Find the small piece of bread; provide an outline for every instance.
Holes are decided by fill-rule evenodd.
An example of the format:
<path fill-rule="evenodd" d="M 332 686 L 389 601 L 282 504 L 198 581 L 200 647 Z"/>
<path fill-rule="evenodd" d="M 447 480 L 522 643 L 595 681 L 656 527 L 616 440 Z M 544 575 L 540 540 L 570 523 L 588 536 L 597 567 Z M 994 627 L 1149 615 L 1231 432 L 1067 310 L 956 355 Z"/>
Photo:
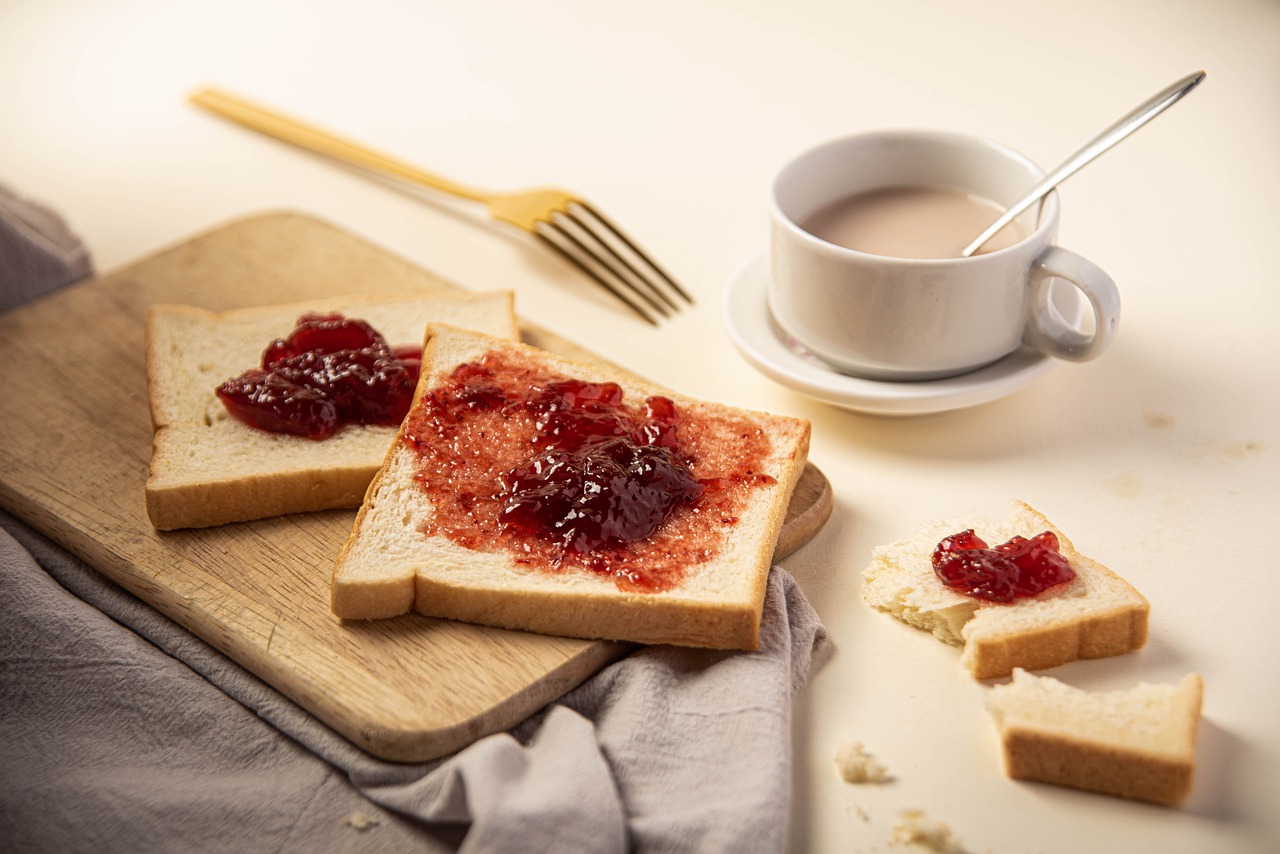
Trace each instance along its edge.
<path fill-rule="evenodd" d="M 232 418 L 214 393 L 222 382 L 260 365 L 263 351 L 273 340 L 288 336 L 303 313 L 335 313 L 366 321 L 393 346 L 420 343 L 429 321 L 440 320 L 502 336 L 518 336 L 511 292 L 429 295 L 352 296 L 215 313 L 187 306 L 157 305 L 149 311 L 146 326 L 148 390 L 154 435 L 150 475 L 146 485 L 147 511 L 155 528 L 162 530 L 209 526 L 306 511 L 357 507 L 396 433 L 396 427 L 354 426 L 322 441 L 262 431 Z"/>
<path fill-rule="evenodd" d="M 887 766 L 877 760 L 866 751 L 862 743 L 858 741 L 844 741 L 839 746 L 834 758 L 835 765 L 843 780 L 849 783 L 882 783 L 888 781 L 890 777 Z"/>
<path fill-rule="evenodd" d="M 925 849 L 936 854 L 965 854 L 965 850 L 954 832 L 946 822 L 931 820 L 922 809 L 908 809 L 900 812 L 892 831 L 890 844 L 894 846 L 906 845 Z"/>
<path fill-rule="evenodd" d="M 863 574 L 865 602 L 954 645 L 964 645 L 962 660 L 976 679 L 1007 677 L 1016 666 L 1036 671 L 1076 660 L 1109 657 L 1140 649 L 1146 642 L 1149 604 L 1131 585 L 1097 562 L 1079 553 L 1067 538 L 1041 514 L 1023 502 L 1015 502 L 1005 523 L 941 522 L 930 524 L 910 539 L 877 548 Z M 937 577 L 930 562 L 933 551 L 943 538 L 970 528 L 992 547 L 1016 535 L 1031 538 L 1047 530 L 1059 537 L 1060 551 L 1076 574 L 1074 579 L 1037 595 L 1007 603 L 989 602 L 950 590 Z"/>
<path fill-rule="evenodd" d="M 403 439 L 394 443 L 362 506 L 351 535 L 336 564 L 332 585 L 332 612 L 344 619 L 387 618 L 413 609 L 430 616 L 562 636 L 724 648 L 755 649 L 772 554 L 792 490 L 805 465 L 810 430 L 808 421 L 701 402 L 521 345 L 440 325 L 431 325 L 412 421 L 429 392 L 445 384 L 455 368 L 489 355 L 536 366 L 538 370 L 592 383 L 617 382 L 624 394 L 624 405 L 642 403 L 651 395 L 667 396 L 690 418 L 743 419 L 767 439 L 768 452 L 759 470 L 774 480 L 754 488 L 737 521 L 686 516 L 681 524 L 725 527 L 723 537 L 712 559 L 686 568 L 684 580 L 673 588 L 657 591 L 623 590 L 610 575 L 573 568 L 551 571 L 518 563 L 507 548 L 472 549 L 438 533 L 425 533 L 436 512 L 424 489 L 417 482 L 418 453 Z M 738 453 L 736 434 L 715 448 L 729 457 Z M 700 461 L 691 463 L 695 477 L 717 473 L 700 471 Z"/>
<path fill-rule="evenodd" d="M 1180 803 L 1191 791 L 1195 761 L 1195 742 L 1201 711 L 1203 688 L 1200 674 L 1187 674 L 1177 686 L 1142 683 L 1127 691 L 1090 693 L 1068 686 L 1053 678 L 1037 676 L 1015 669 L 1012 682 L 989 689 L 986 706 L 994 718 L 1002 742 L 1006 774 L 1014 779 L 1038 781 L 1168 805 Z"/>

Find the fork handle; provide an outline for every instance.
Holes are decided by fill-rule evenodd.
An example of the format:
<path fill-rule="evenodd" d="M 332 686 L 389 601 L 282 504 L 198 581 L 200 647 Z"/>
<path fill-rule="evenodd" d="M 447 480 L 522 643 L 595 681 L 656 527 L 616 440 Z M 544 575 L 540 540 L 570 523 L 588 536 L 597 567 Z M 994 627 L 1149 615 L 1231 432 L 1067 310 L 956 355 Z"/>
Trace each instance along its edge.
<path fill-rule="evenodd" d="M 206 87 L 192 94 L 190 100 L 195 104 L 236 123 L 282 141 L 341 161 L 472 201 L 489 202 L 491 195 L 417 168 L 376 152 L 304 123 L 222 91 Z"/>

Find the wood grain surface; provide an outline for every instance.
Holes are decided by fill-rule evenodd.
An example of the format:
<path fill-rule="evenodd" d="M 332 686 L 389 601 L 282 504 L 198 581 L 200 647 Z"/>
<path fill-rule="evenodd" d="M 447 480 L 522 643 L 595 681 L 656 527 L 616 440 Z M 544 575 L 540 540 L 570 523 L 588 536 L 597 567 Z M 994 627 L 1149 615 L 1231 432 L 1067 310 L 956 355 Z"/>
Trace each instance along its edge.
<path fill-rule="evenodd" d="M 193 238 L 114 273 L 70 287 L 0 317 L 0 345 L 6 365 L 0 378 L 0 504 L 272 685 L 353 742 L 380 758 L 418 762 L 457 750 L 479 737 L 511 726 L 631 649 L 629 645 L 558 638 L 410 616 L 368 623 L 339 623 L 328 610 L 330 569 L 353 523 L 355 510 L 295 515 L 201 530 L 157 533 L 146 518 L 143 493 L 153 437 L 146 394 L 143 324 L 146 308 L 154 302 L 178 302 L 218 310 L 359 292 L 429 291 L 454 287 L 427 272 L 325 223 L 296 213 L 271 213 L 244 219 Z M 807 541 L 825 523 L 832 506 L 829 483 L 811 464 L 797 487 L 775 555 L 778 559 Z M 527 342 L 574 358 L 602 361 L 552 332 L 525 325 L 521 334 Z"/>

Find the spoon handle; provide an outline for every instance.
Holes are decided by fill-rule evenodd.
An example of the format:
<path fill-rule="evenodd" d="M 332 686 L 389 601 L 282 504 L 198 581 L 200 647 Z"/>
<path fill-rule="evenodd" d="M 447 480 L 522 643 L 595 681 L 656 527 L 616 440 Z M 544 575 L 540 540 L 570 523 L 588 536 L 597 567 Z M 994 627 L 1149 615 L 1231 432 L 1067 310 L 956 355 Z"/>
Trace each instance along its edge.
<path fill-rule="evenodd" d="M 1038 183 L 1029 193 L 1009 208 L 960 253 L 962 257 L 969 257 L 1014 218 L 1068 177 L 1141 127 L 1180 99 L 1204 79 L 1205 71 L 1199 71 L 1176 82 L 1140 105 L 1106 129 Z"/>

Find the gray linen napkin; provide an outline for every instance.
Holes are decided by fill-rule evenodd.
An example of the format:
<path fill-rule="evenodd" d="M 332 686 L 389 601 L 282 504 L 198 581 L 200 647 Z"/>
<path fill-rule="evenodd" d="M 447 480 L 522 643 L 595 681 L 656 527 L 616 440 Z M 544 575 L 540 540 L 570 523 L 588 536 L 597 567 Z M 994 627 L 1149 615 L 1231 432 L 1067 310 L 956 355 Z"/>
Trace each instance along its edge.
<path fill-rule="evenodd" d="M 451 757 L 423 764 L 388 763 L 363 752 L 217 651 L 11 516 L 0 512 L 0 759 L 0 837 L 23 851 L 305 850 L 332 851 L 781 851 L 786 849 L 791 790 L 790 737 L 792 703 L 826 634 L 795 582 L 780 567 L 771 571 L 759 652 L 739 654 L 650 646 L 611 666 L 511 731 L 482 739 Z"/>
<path fill-rule="evenodd" d="M 1 514 L 0 591 L 0 838 L 34 851 L 312 850 L 327 851 L 783 851 L 786 847 L 790 798 L 790 712 L 792 695 L 804 682 L 824 630 L 791 577 L 776 567 L 770 577 L 760 651 L 747 655 L 650 646 L 609 667 L 509 733 L 490 736 L 444 760 L 407 766 L 368 756 L 214 649 L 5 513 Z"/>
<path fill-rule="evenodd" d="M 0 312 L 19 305 L 58 287 L 92 275 L 91 254 L 56 213 L 35 201 L 21 197 L 0 183 Z"/>

